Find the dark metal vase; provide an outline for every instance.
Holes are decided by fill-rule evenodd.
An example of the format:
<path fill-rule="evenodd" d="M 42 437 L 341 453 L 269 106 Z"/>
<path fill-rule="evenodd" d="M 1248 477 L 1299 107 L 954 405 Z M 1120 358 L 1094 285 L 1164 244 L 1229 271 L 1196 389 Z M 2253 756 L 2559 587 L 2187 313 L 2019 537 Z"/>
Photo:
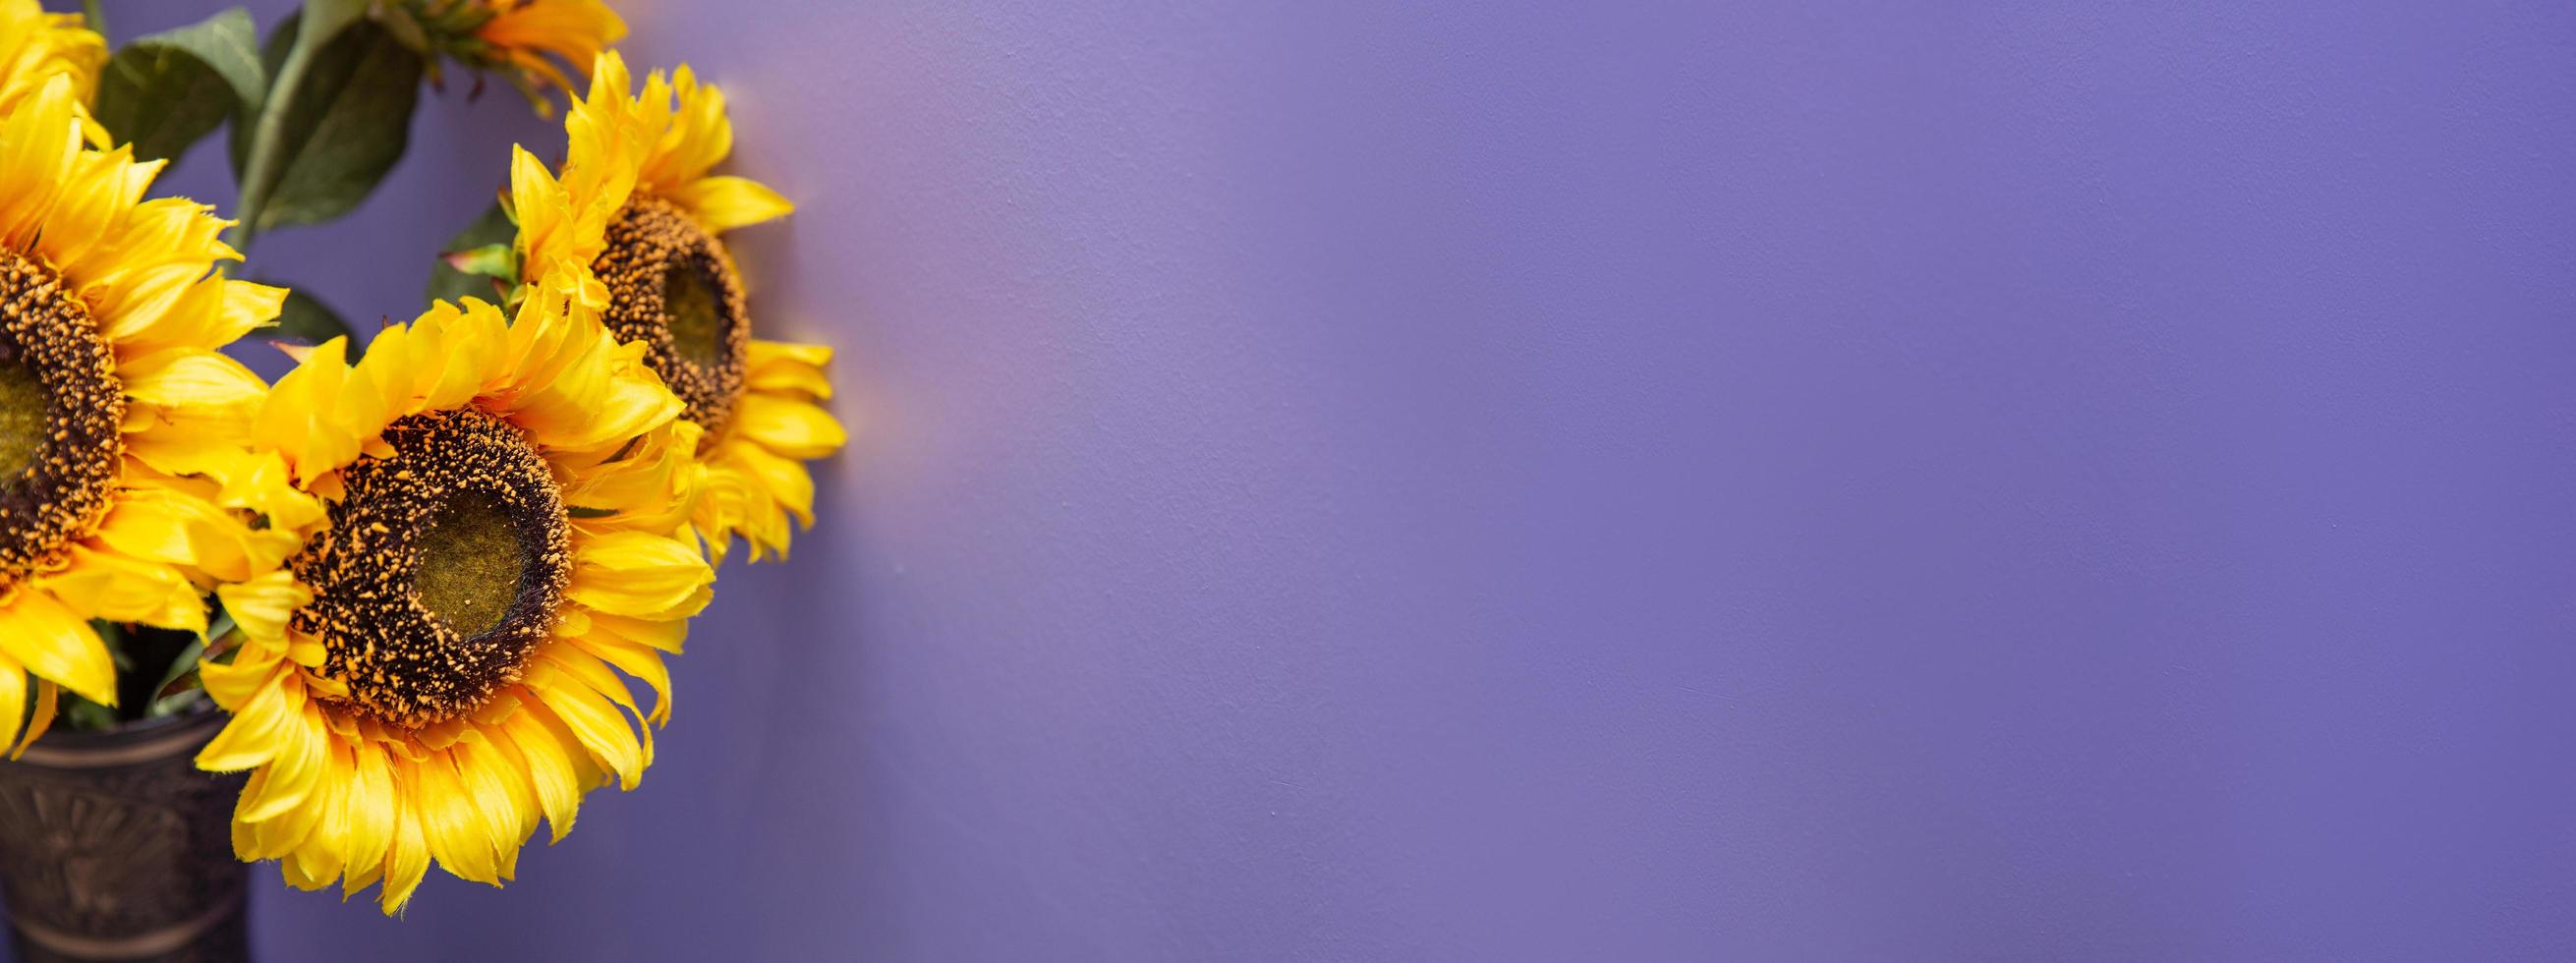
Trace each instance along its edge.
<path fill-rule="evenodd" d="M 208 712 L 147 722 L 104 733 L 49 732 L 15 762 L 0 761 L 0 901 L 7 909 L 12 947 L 20 961 L 240 961 L 249 959 L 245 905 L 247 867 L 232 856 L 228 821 L 245 776 L 208 774 L 193 768 L 192 756 L 218 732 L 227 717 Z"/>

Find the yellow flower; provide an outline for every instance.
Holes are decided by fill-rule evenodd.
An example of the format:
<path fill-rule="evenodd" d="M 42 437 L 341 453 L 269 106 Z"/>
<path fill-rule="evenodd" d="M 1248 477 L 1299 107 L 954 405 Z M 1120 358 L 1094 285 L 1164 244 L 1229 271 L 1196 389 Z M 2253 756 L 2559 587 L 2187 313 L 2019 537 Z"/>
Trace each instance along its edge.
<path fill-rule="evenodd" d="M 85 148 L 72 76 L 56 73 L 0 114 L 0 534 L 0 746 L 22 748 L 51 722 L 58 686 L 105 705 L 115 702 L 115 666 L 89 623 L 93 618 L 201 631 L 207 625 L 203 594 L 213 581 L 244 579 L 290 550 L 278 534 L 256 532 L 216 504 L 222 468 L 238 463 L 266 385 L 215 349 L 276 316 L 285 291 L 211 275 L 215 262 L 239 257 L 217 237 L 228 224 L 187 199 L 141 199 L 162 163 L 136 163 L 124 147 L 108 153 Z M 20 720 L 32 694 L 36 710 L 22 734 Z"/>
<path fill-rule="evenodd" d="M 587 96 L 573 105 L 566 122 L 569 144 L 560 179 L 522 148 L 514 156 L 511 195 L 523 281 L 558 272 L 587 272 L 583 297 L 602 306 L 603 318 L 621 341 L 646 347 L 645 357 L 687 404 L 686 416 L 706 429 L 697 456 L 705 487 L 690 525 L 719 561 L 737 534 L 749 542 L 755 558 L 788 550 L 791 517 L 810 527 L 813 483 L 802 462 L 830 455 L 846 442 L 844 430 L 821 405 L 832 393 L 825 371 L 830 348 L 752 339 L 743 281 L 719 234 L 786 215 L 793 206 L 768 187 L 743 177 L 708 174 L 731 151 L 732 133 L 722 93 L 682 66 L 669 80 L 656 71 L 633 96 L 625 63 L 613 52 L 599 58 Z"/>
<path fill-rule="evenodd" d="M 511 71 L 522 89 L 533 89 L 540 82 L 568 91 L 575 86 L 557 62 L 580 68 L 589 65 L 609 45 L 624 37 L 626 25 L 603 0 L 476 0 L 492 12 L 475 30 L 474 35 L 484 46 L 485 62 Z"/>
<path fill-rule="evenodd" d="M 668 681 L 661 654 L 679 651 L 686 623 L 711 597 L 712 569 L 678 532 L 696 426 L 676 419 L 682 405 L 642 362 L 640 346 L 620 346 L 555 283 L 539 283 L 512 319 L 484 302 L 439 303 L 407 326 L 385 329 L 353 365 L 340 338 L 314 349 L 275 386 L 255 422 L 256 468 L 237 473 L 226 497 L 300 538 L 303 548 L 280 568 L 218 589 L 244 637 L 228 662 L 201 668 L 208 693 L 235 717 L 197 759 L 209 771 L 254 770 L 235 811 L 234 846 L 243 859 L 278 859 L 287 882 L 311 890 L 341 879 L 345 894 L 381 882 L 380 903 L 389 915 L 406 903 L 433 861 L 458 877 L 498 885 L 514 876 L 517 854 L 543 818 L 558 840 L 572 828 L 583 793 L 609 779 L 631 790 L 653 758 L 652 727 L 668 719 Z M 656 691 L 652 710 L 639 708 L 620 672 Z"/>
<path fill-rule="evenodd" d="M 0 116 L 15 111 L 20 103 L 36 95 L 50 76 L 65 76 L 71 81 L 75 110 L 88 122 L 87 106 L 94 98 L 98 75 L 110 55 L 102 36 L 84 27 L 81 15 L 44 12 L 36 0 L 0 0 Z M 108 147 L 103 131 L 93 125 L 87 131 L 95 146 Z"/>

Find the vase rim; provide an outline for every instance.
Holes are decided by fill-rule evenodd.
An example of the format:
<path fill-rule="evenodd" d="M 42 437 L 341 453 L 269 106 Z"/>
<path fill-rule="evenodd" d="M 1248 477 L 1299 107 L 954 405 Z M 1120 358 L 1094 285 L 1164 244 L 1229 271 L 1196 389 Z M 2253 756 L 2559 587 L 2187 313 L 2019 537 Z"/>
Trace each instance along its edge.
<path fill-rule="evenodd" d="M 48 732 L 27 748 L 19 763 L 58 768 L 92 768 L 149 761 L 190 751 L 207 740 L 228 716 L 204 704 L 181 713 L 133 722 L 106 731 L 77 731 L 58 729 Z"/>

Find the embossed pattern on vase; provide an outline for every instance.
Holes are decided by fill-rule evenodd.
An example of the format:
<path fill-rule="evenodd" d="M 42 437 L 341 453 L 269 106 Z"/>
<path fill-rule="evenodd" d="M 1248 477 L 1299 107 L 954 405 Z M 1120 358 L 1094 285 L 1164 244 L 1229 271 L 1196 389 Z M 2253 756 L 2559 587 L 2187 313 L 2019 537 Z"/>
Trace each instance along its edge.
<path fill-rule="evenodd" d="M 8 906 L 13 947 L 21 960 L 142 959 L 168 961 L 213 961 L 246 959 L 241 907 L 247 869 L 231 856 L 227 818 L 243 777 L 212 775 L 195 770 L 189 759 L 215 728 L 180 725 L 160 737 L 144 759 L 86 750 L 37 752 L 20 763 L 0 762 L 0 902 Z"/>

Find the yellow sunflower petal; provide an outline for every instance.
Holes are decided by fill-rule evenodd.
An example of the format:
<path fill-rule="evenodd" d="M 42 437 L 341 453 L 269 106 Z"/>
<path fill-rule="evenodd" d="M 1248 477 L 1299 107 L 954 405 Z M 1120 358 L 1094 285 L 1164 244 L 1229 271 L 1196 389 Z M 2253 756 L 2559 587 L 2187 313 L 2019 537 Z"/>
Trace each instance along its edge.
<path fill-rule="evenodd" d="M 638 439 L 630 449 L 618 453 L 620 457 L 567 472 L 572 481 L 561 491 L 565 504 L 582 508 L 582 516 L 573 520 L 577 531 L 600 531 L 629 528 L 658 532 L 674 531 L 690 514 L 696 495 L 695 478 L 699 472 L 694 463 L 701 432 L 694 422 L 675 421 Z"/>
<path fill-rule="evenodd" d="M 267 778 L 260 792 L 246 792 L 236 818 L 253 822 L 275 821 L 277 825 L 262 832 L 275 832 L 278 842 L 265 848 L 272 853 L 284 852 L 301 844 L 326 806 L 312 804 L 329 774 L 329 743 L 315 709 L 296 696 L 277 734 L 280 740 L 279 750 L 261 771 Z"/>
<path fill-rule="evenodd" d="M 38 580 L 38 586 L 89 618 L 198 631 L 205 629 L 205 609 L 202 594 L 180 566 L 137 560 L 113 551 L 76 544 L 67 548 L 69 567 Z"/>
<path fill-rule="evenodd" d="M 335 419 L 349 374 L 345 338 L 335 337 L 314 348 L 304 360 L 275 383 L 257 418 L 254 438 L 258 447 L 280 453 L 297 478 L 308 479 L 345 463 L 357 455 L 362 440 Z"/>
<path fill-rule="evenodd" d="M 413 807 L 407 806 L 398 813 L 383 870 L 383 882 L 379 897 L 380 906 L 389 914 L 400 911 L 425 877 L 431 858 L 430 850 L 419 815 Z M 398 796 L 418 797 L 414 790 L 421 785 L 416 776 L 417 764 L 402 760 L 393 766 Z"/>
<path fill-rule="evenodd" d="M 159 473 L 172 476 L 220 474 L 239 464 L 245 433 L 240 419 L 189 417 L 186 424 L 160 420 L 155 413 L 138 404 L 129 409 L 129 422 L 139 416 L 151 422 L 139 429 L 129 427 L 125 433 L 126 454 Z M 211 413 L 200 410 L 188 410 L 187 415 L 203 416 Z"/>
<path fill-rule="evenodd" d="M 199 673 L 208 693 L 220 706 L 237 713 L 245 705 L 272 686 L 288 684 L 277 675 L 284 670 L 284 647 L 271 642 L 253 638 L 242 641 L 230 662 L 200 662 Z"/>
<path fill-rule="evenodd" d="M 105 41 L 100 35 L 85 28 L 79 13 L 46 13 L 35 0 L 8 0 L 0 3 L 0 111 L 13 110 L 18 101 L 30 95 L 36 86 L 59 75 L 74 90 L 76 103 L 87 103 L 97 82 L 97 74 L 109 57 Z"/>
<path fill-rule="evenodd" d="M 496 728 L 477 729 L 476 737 L 466 743 L 468 750 L 466 764 L 481 769 L 476 778 L 494 785 L 508 807 L 487 810 L 487 818 L 496 822 L 496 836 L 508 841 L 501 853 L 500 875 L 505 880 L 515 878 L 517 856 L 520 849 L 533 835 L 543 815 L 531 781 L 528 763 L 514 741 Z"/>
<path fill-rule="evenodd" d="M 746 390 L 765 393 L 800 392 L 814 399 L 829 399 L 832 395 L 832 387 L 825 372 L 834 352 L 827 346 L 769 341 L 755 338 L 749 341 L 746 369 Z"/>
<path fill-rule="evenodd" d="M 514 146 L 511 169 L 510 201 L 518 233 L 515 243 L 531 277 L 570 261 L 586 266 L 588 262 L 579 260 L 580 252 L 568 246 L 577 243 L 569 233 L 574 226 L 566 190 L 541 161 L 523 147 Z"/>
<path fill-rule="evenodd" d="M 810 473 L 800 461 L 774 454 L 755 444 L 726 445 L 710 464 L 710 470 L 726 480 L 721 484 L 740 485 L 760 493 L 769 506 L 791 513 L 802 524 L 811 526 L 814 486 Z"/>
<path fill-rule="evenodd" d="M 461 780 L 451 755 L 442 753 L 413 767 L 420 780 L 418 796 L 423 834 L 433 859 L 451 873 L 466 880 L 498 885 L 496 841 L 492 839 L 476 810 L 479 802 Z"/>
<path fill-rule="evenodd" d="M 703 559 L 680 540 L 645 532 L 625 531 L 602 534 L 575 546 L 576 556 L 567 596 L 572 601 L 603 613 L 644 617 L 679 618 L 694 614 L 705 605 L 714 575 Z"/>
<path fill-rule="evenodd" d="M 249 700 L 232 707 L 232 716 L 213 740 L 199 752 L 195 761 L 200 768 L 218 772 L 233 772 L 261 765 L 283 752 L 294 735 L 289 730 L 300 711 L 283 685 L 259 689 Z M 210 672 L 220 667 L 208 664 L 202 671 Z"/>
<path fill-rule="evenodd" d="M 619 616 L 601 612 L 589 612 L 588 617 L 589 634 L 608 638 L 672 655 L 682 654 L 688 622 L 677 619 L 654 619 Z"/>
<path fill-rule="evenodd" d="M 0 204 L 0 240 L 13 250 L 25 250 L 41 232 L 45 219 L 59 199 L 59 187 L 67 183 L 84 146 L 74 111 L 76 102 L 70 79 L 58 75 L 41 81 L 36 91 L 0 116 L 0 183 L 14 188 Z"/>
<path fill-rule="evenodd" d="M 127 212 L 107 250 L 114 254 L 81 265 L 75 283 L 93 304 L 104 303 L 107 295 L 134 284 L 155 272 L 192 263 L 203 267 L 240 258 L 238 253 L 220 240 L 220 234 L 231 223 L 213 216 L 211 207 L 181 198 L 157 198 L 140 202 Z M 274 292 L 268 301 L 273 310 L 284 291 L 244 282 L 228 282 L 227 291 L 244 293 Z M 140 320 L 147 328 L 165 319 L 149 318 Z M 138 166 L 128 171 L 139 178 L 148 173 Z M 232 320 L 229 307 L 221 322 Z"/>
<path fill-rule="evenodd" d="M 534 827 L 534 806 L 519 771 L 520 763 L 515 752 L 503 749 L 477 729 L 459 742 L 451 752 L 461 784 L 473 804 L 470 810 L 494 854 L 493 885 L 513 879 L 518 851 Z"/>
<path fill-rule="evenodd" d="M 248 579 L 257 573 L 252 531 L 239 519 L 202 498 L 169 489 L 144 489 L 127 492 L 125 499 L 115 504 L 97 528 L 96 537 L 119 553 L 140 560 L 192 566 L 222 579 Z"/>
<path fill-rule="evenodd" d="M 625 36 L 626 25 L 603 0 L 519 0 L 494 4 L 496 13 L 477 28 L 476 38 L 497 57 L 556 86 L 569 89 L 571 83 L 548 58 L 558 58 L 579 68 L 589 66 L 602 49 Z"/>
<path fill-rule="evenodd" d="M 572 685 L 537 687 L 541 703 L 574 733 L 582 747 L 603 767 L 616 775 L 621 788 L 631 790 L 637 787 L 646 764 L 641 745 L 626 719 L 607 698 L 585 687 Z"/>
<path fill-rule="evenodd" d="M 830 414 L 815 404 L 777 395 L 748 393 L 739 400 L 729 430 L 756 441 L 769 450 L 784 457 L 807 460 L 828 456 L 844 445 L 847 439 L 844 430 Z"/>
<path fill-rule="evenodd" d="M 667 723 L 670 710 L 670 681 L 668 673 L 657 652 L 647 647 L 625 642 L 606 635 L 595 635 L 587 638 L 577 637 L 570 640 L 579 649 L 646 683 L 655 693 L 656 705 L 646 718 L 657 725 Z"/>
<path fill-rule="evenodd" d="M 217 593 L 227 612 L 245 632 L 257 638 L 272 639 L 283 638 L 292 613 L 311 601 L 311 590 L 295 581 L 290 572 L 275 569 L 247 580 L 218 586 Z"/>
<path fill-rule="evenodd" d="M 211 347 L 226 343 L 226 334 L 221 325 L 229 292 L 224 279 L 205 276 L 206 263 L 191 260 L 137 272 L 128 284 L 102 288 L 93 284 L 85 293 L 92 300 L 103 333 L 118 346 L 120 355 L 126 357 L 183 346 Z"/>
<path fill-rule="evenodd" d="M 495 380 L 509 373 L 505 319 L 495 308 L 469 299 L 468 309 L 436 308 L 417 325 L 435 342 L 438 376 L 420 402 L 423 410 L 443 410 L 458 407 L 490 387 Z"/>
<path fill-rule="evenodd" d="M 0 752 L 14 759 L 24 747 L 19 738 L 22 722 L 27 708 L 27 676 L 22 668 L 6 657 L 0 657 Z"/>
<path fill-rule="evenodd" d="M 60 687 L 53 682 L 40 679 L 35 682 L 36 699 L 21 741 L 12 751 L 11 758 L 19 758 L 25 749 L 41 738 L 49 729 L 56 719 Z"/>
<path fill-rule="evenodd" d="M 38 677 L 61 685 L 86 698 L 105 705 L 115 705 L 115 667 L 107 649 L 86 621 L 43 590 L 21 588 L 0 610 L 0 654 L 21 664 Z"/>
<path fill-rule="evenodd" d="M 268 324 L 278 317 L 289 289 L 243 281 L 231 281 L 224 284 L 221 305 L 216 317 L 212 335 L 227 345 L 250 331 Z"/>
<path fill-rule="evenodd" d="M 561 646 L 539 652 L 539 659 L 562 673 L 573 682 L 605 698 L 639 724 L 649 722 L 649 715 L 641 709 L 622 679 L 609 669 L 607 664 L 591 656 L 577 646 Z M 639 725 L 636 732 L 640 739 L 641 767 L 650 767 L 655 753 L 653 734 L 649 725 Z"/>
<path fill-rule="evenodd" d="M 345 894 L 352 894 L 364 886 L 354 868 L 373 868 L 379 872 L 396 833 L 398 809 L 391 779 L 391 764 L 384 754 L 352 748 L 351 777 L 345 785 L 343 799 L 344 819 L 348 828 L 346 865 L 353 868 Z"/>
<path fill-rule="evenodd" d="M 713 84 L 700 84 L 692 68 L 684 64 L 673 72 L 669 86 L 670 96 L 678 102 L 669 126 L 647 162 L 639 184 L 666 195 L 701 176 L 729 155 L 734 140 L 723 91 Z M 648 81 L 647 99 L 657 94 Z"/>
<path fill-rule="evenodd" d="M 128 148 L 121 147 L 110 153 L 86 152 L 76 158 L 61 187 L 61 193 L 53 210 L 48 214 L 41 246 L 48 261 L 58 268 L 75 269 L 86 267 L 96 255 L 114 256 L 117 252 L 99 250 L 109 243 L 129 211 L 140 202 L 142 193 L 163 165 L 158 162 L 143 164 L 134 161 Z"/>
<path fill-rule="evenodd" d="M 156 353 L 119 369 L 119 376 L 131 397 L 144 403 L 176 408 L 254 406 L 265 400 L 268 385 L 239 362 L 216 352 L 198 348 L 178 348 Z"/>
<path fill-rule="evenodd" d="M 687 211 L 709 232 L 720 233 L 786 216 L 793 212 L 794 205 L 775 191 L 753 180 L 736 176 L 713 176 L 698 179 L 677 188 L 667 198 Z"/>
<path fill-rule="evenodd" d="M 559 733 L 548 726 L 549 717 L 541 717 L 538 713 L 524 711 L 515 714 L 503 724 L 503 733 L 517 748 L 526 764 L 532 791 L 551 830 L 553 841 L 559 842 L 575 825 L 582 793 L 586 788 L 568 755 L 571 746 L 578 744 L 568 730 Z"/>
<path fill-rule="evenodd" d="M 682 403 L 658 380 L 639 367 L 621 372 L 607 360 L 620 351 L 603 331 L 562 348 L 555 357 L 569 357 L 555 376 L 538 382 L 538 388 L 522 396 L 515 407 L 514 420 L 539 436 L 550 447 L 579 451 L 619 447 L 658 425 L 679 417 Z M 532 372 L 531 381 L 544 376 Z"/>
<path fill-rule="evenodd" d="M 273 766 L 256 770 L 235 815 L 236 823 L 250 823 L 256 850 L 264 860 L 290 856 L 299 848 L 311 844 L 313 830 L 320 818 L 323 805 L 291 805 L 262 820 L 245 819 L 245 812 L 255 801 L 274 798 L 273 791 L 265 784 L 276 782 L 282 770 Z M 315 763 L 313 769 L 327 769 L 327 763 Z"/>

